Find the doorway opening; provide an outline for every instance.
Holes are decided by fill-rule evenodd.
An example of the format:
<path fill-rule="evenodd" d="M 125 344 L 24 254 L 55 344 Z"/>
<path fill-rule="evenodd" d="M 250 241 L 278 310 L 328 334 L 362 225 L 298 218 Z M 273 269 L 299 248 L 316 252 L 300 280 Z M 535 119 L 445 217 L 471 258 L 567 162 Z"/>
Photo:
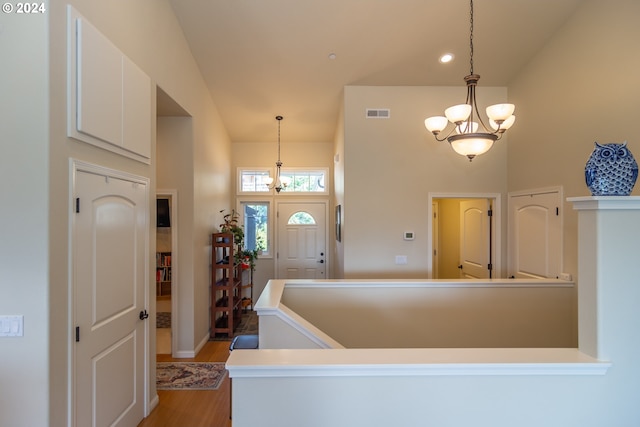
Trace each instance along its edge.
<path fill-rule="evenodd" d="M 173 354 L 173 343 L 175 339 L 177 298 L 177 268 L 178 264 L 177 237 L 177 192 L 173 190 L 158 190 L 156 194 L 157 206 L 156 237 L 156 354 Z"/>
<path fill-rule="evenodd" d="M 170 353 L 174 358 L 180 353 L 179 344 L 180 325 L 178 319 L 180 288 L 186 285 L 179 282 L 179 256 L 178 249 L 179 223 L 178 212 L 179 208 L 178 192 L 181 187 L 181 180 L 179 171 L 190 162 L 188 146 L 192 143 L 192 119 L 188 112 L 177 103 L 167 92 L 156 85 L 156 199 L 169 199 L 170 211 L 170 227 L 166 228 L 163 233 L 170 236 L 162 236 L 165 246 L 161 249 L 170 253 L 170 266 L 164 274 L 170 274 L 171 281 L 160 290 L 163 298 L 159 298 L 157 279 L 155 288 L 156 302 L 156 320 L 165 320 L 163 326 L 167 326 L 168 319 L 170 328 L 156 328 L 156 332 L 160 331 L 165 337 L 161 343 L 156 333 L 156 353 Z M 156 239 L 156 252 L 161 251 L 158 247 L 159 238 L 157 234 Z M 158 312 L 170 314 L 164 314 L 159 317 Z M 170 237 L 170 244 L 166 245 Z"/>
<path fill-rule="evenodd" d="M 440 279 L 494 278 L 503 277 L 502 266 L 501 218 L 502 210 L 500 193 L 430 193 L 428 197 L 428 229 L 432 233 L 427 245 L 431 255 L 427 261 L 429 278 Z"/>

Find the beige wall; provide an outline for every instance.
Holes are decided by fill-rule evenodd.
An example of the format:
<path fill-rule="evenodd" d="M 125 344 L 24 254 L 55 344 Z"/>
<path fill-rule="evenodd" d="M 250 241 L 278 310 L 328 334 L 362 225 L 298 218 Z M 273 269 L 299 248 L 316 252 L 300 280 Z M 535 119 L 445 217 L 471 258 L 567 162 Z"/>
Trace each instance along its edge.
<path fill-rule="evenodd" d="M 372 284 L 352 282 L 296 286 L 295 282 L 286 284 L 280 303 L 346 348 L 543 348 L 547 347 L 568 348 L 577 347 L 573 283 L 558 281 L 534 282 L 503 279 L 489 283 L 476 282 L 430 281 L 391 282 L 385 285 L 377 281 Z M 283 329 L 289 329 L 292 325 L 280 325 L 278 330 L 268 329 L 267 336 L 278 336 Z M 299 348 L 285 341 L 282 347 L 273 346 L 268 348 Z M 269 316 L 261 313 L 260 322 Z"/>
<path fill-rule="evenodd" d="M 608 1 L 592 0 L 586 2 L 535 58 L 525 68 L 509 86 L 509 99 L 517 105 L 517 123 L 510 132 L 508 158 L 509 191 L 562 185 L 566 197 L 590 195 L 584 179 L 584 166 L 594 146 L 594 140 L 602 143 L 627 141 L 637 160 L 640 155 L 640 128 L 637 124 L 637 117 L 640 110 L 640 91 L 635 73 L 640 67 L 637 42 L 640 38 L 640 27 L 637 22 L 640 15 L 640 2 L 633 0 L 618 0 Z M 564 271 L 577 275 L 577 216 L 570 204 L 564 203 Z M 633 195 L 640 194 L 640 186 L 636 185 Z"/>
<path fill-rule="evenodd" d="M 373 87 L 347 86 L 345 92 L 344 195 L 344 277 L 349 278 L 427 278 L 428 240 L 432 237 L 428 228 L 428 196 L 429 192 L 444 193 L 498 193 L 506 196 L 507 182 L 507 140 L 498 141 L 488 154 L 480 156 L 471 163 L 466 158 L 455 153 L 446 142 L 437 142 L 422 124 L 425 118 L 442 112 L 448 106 L 463 102 L 464 87 Z M 487 105 L 506 101 L 507 88 L 478 87 L 478 97 Z M 390 108 L 390 119 L 367 119 L 364 112 L 368 108 Z M 407 255 L 408 265 L 395 265 L 395 255 Z M 414 231 L 415 241 L 403 241 L 404 231 Z"/>

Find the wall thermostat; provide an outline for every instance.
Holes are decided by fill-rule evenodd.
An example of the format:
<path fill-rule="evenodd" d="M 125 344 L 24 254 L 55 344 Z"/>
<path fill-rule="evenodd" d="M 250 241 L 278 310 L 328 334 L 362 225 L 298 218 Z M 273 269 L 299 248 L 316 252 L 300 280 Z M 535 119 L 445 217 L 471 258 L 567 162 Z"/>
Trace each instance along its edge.
<path fill-rule="evenodd" d="M 404 240 L 414 240 L 414 232 L 410 231 L 405 231 L 404 234 Z"/>

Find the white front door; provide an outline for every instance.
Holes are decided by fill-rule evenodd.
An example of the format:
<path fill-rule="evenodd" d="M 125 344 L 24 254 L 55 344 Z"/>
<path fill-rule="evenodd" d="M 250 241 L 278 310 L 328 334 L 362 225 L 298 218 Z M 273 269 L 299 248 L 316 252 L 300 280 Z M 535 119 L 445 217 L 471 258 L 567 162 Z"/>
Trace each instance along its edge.
<path fill-rule="evenodd" d="M 326 251 L 326 215 L 327 206 L 325 202 L 313 203 L 296 203 L 282 202 L 277 205 L 278 214 L 277 265 L 277 279 L 326 279 L 327 263 L 328 257 Z"/>
<path fill-rule="evenodd" d="M 136 426 L 144 417 L 145 321 L 140 318 L 145 311 L 144 291 L 148 276 L 148 183 L 143 179 L 128 179 L 105 170 L 92 171 L 90 166 L 87 170 L 75 170 L 74 193 L 76 211 L 73 215 L 72 236 L 73 255 L 72 259 L 74 300 L 73 309 L 76 341 L 74 345 L 74 425 L 79 427 L 90 426 Z"/>
<path fill-rule="evenodd" d="M 558 278 L 561 272 L 562 250 L 562 218 L 560 214 L 561 199 L 560 190 L 546 192 L 523 194 L 510 194 L 509 199 L 510 230 L 509 275 L 518 278 Z"/>
<path fill-rule="evenodd" d="M 460 259 L 461 277 L 468 278 L 490 278 L 491 251 L 490 244 L 491 235 L 490 230 L 490 224 L 491 218 L 488 213 L 490 209 L 490 202 L 486 199 L 473 199 L 460 202 Z"/>

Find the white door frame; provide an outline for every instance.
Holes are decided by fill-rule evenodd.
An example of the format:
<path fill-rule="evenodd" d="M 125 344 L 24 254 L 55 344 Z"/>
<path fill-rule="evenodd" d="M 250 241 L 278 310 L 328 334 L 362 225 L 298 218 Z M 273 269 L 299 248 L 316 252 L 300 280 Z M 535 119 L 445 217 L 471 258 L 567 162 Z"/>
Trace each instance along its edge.
<path fill-rule="evenodd" d="M 464 199 L 479 198 L 492 200 L 494 225 L 491 238 L 493 242 L 492 247 L 493 252 L 492 256 L 493 264 L 493 278 L 499 278 L 503 277 L 502 264 L 502 205 L 501 201 L 502 193 L 432 193 L 428 193 L 427 214 L 427 229 L 430 237 L 433 232 L 433 200 L 445 198 L 456 199 Z M 428 279 L 433 279 L 433 250 L 432 237 L 427 239 L 427 267 Z"/>
<path fill-rule="evenodd" d="M 328 250 L 329 246 L 329 200 L 324 198 L 320 199 L 295 199 L 293 198 L 284 200 L 276 198 L 275 203 L 275 210 L 276 214 L 274 224 L 275 222 L 274 233 L 275 240 L 274 251 L 274 256 L 275 262 L 274 264 L 276 280 L 278 275 L 279 261 L 278 257 L 279 245 L 278 237 L 279 233 L 279 219 L 277 216 L 280 204 L 289 204 L 293 203 L 298 204 L 311 204 L 311 203 L 324 205 L 325 211 L 325 266 L 326 271 L 325 277 L 329 279 L 331 268 L 331 256 Z"/>
<path fill-rule="evenodd" d="M 176 189 L 156 189 L 156 198 L 166 196 L 171 197 L 171 239 L 172 244 L 171 251 L 171 330 L 171 345 L 172 357 L 177 357 L 178 347 L 179 326 L 178 321 L 178 285 L 179 262 L 178 239 L 178 194 Z M 157 311 L 154 298 L 154 316 Z"/>

